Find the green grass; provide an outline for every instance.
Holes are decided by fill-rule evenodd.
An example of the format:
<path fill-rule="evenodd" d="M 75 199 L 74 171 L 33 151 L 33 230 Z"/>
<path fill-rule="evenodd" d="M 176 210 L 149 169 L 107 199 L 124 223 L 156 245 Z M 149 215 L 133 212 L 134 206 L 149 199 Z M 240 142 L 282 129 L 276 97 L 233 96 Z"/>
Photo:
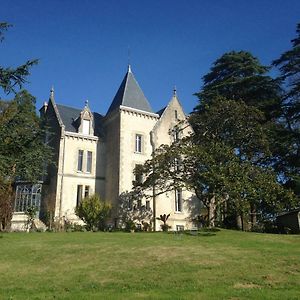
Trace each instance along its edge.
<path fill-rule="evenodd" d="M 300 235 L 278 235 L 250 233 L 223 230 L 213 233 L 202 233 L 198 235 L 179 235 L 159 233 L 80 233 L 13 233 L 0 235 L 0 299 L 201 299 L 300 299 Z"/>

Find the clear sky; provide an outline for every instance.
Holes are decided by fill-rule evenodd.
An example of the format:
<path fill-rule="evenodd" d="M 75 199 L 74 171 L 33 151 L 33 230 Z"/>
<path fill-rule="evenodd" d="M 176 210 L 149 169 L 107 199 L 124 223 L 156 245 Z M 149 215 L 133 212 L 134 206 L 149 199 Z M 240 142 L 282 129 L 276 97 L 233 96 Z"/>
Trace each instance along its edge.
<path fill-rule="evenodd" d="M 82 108 L 87 98 L 92 110 L 105 114 L 127 70 L 128 58 L 128 46 L 130 49 L 130 61 L 134 75 L 155 111 L 165 106 L 170 99 L 175 84 L 180 99 L 186 112 L 190 112 L 197 103 L 197 99 L 193 94 L 201 88 L 202 83 L 201 79 L 209 70 L 213 62 L 226 52 L 233 50 L 248 50 L 264 64 L 269 64 L 283 52 L 291 47 L 290 40 L 295 37 L 296 24 L 300 22 L 300 0 L 194 0 L 131 0 L 43 0 L 1 0 L 0 13 L 0 21 L 6 21 L 14 25 L 6 34 L 6 38 L 0 46 L 0 66 L 17 66 L 32 58 L 40 59 L 39 65 L 34 67 L 29 78 L 30 83 L 25 86 L 37 99 L 38 108 L 48 99 L 51 86 L 54 85 L 56 103 Z M 11 97 L 0 94 L 6 99 Z"/>

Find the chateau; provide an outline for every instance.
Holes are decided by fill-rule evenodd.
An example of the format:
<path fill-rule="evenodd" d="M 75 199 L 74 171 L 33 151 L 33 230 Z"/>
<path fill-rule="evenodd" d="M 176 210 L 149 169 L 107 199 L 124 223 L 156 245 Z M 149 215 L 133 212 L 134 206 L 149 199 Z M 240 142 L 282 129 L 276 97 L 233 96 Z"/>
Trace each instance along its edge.
<path fill-rule="evenodd" d="M 143 164 L 146 160 L 151 158 L 154 151 L 163 144 L 170 144 L 175 140 L 191 133 L 193 129 L 188 125 L 179 131 L 175 129 L 179 122 L 186 121 L 186 117 L 179 101 L 175 89 L 171 99 L 167 105 L 158 112 L 154 112 L 134 76 L 129 66 L 124 78 L 105 116 L 91 111 L 87 101 L 82 109 L 73 108 L 56 103 L 53 88 L 51 91 L 49 100 L 40 110 L 41 115 L 44 119 L 48 128 L 47 141 L 53 148 L 54 153 L 55 165 L 50 167 L 47 178 L 43 181 L 42 190 L 41 210 L 51 207 L 56 218 L 65 218 L 76 223 L 78 219 L 74 212 L 77 204 L 86 196 L 97 193 L 101 198 L 112 203 L 115 223 L 117 224 L 117 209 L 120 205 L 120 195 L 125 192 L 131 191 L 135 180 L 140 180 L 133 172 L 137 165 Z M 153 198 L 138 199 L 136 210 L 141 208 L 151 211 L 157 216 L 161 214 L 171 214 L 168 223 L 172 230 L 192 228 L 191 206 L 194 196 L 192 192 L 182 189 L 162 194 Z M 17 215 L 20 202 L 17 191 L 16 210 Z M 155 221 L 155 230 L 160 230 L 160 221 Z"/>

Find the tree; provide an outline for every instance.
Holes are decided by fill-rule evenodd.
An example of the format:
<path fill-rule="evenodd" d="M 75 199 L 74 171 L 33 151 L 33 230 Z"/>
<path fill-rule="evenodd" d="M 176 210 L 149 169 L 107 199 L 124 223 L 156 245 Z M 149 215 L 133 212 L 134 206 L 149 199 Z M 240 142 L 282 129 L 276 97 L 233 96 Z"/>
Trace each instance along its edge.
<path fill-rule="evenodd" d="M 281 120 L 282 128 L 278 131 L 278 135 L 280 138 L 280 143 L 277 143 L 276 147 L 278 159 L 278 167 L 286 178 L 286 185 L 294 189 L 295 192 L 300 195 L 298 187 L 300 182 L 300 133 L 299 129 L 300 121 L 300 23 L 298 23 L 296 31 L 297 35 L 295 39 L 292 40 L 292 49 L 285 52 L 276 60 L 275 59 L 272 65 L 279 68 L 280 74 L 279 80 L 281 80 L 284 89 L 283 100 L 283 114 Z"/>
<path fill-rule="evenodd" d="M 8 209 L 12 207 L 12 198 L 13 185 L 16 180 L 24 180 L 34 182 L 41 179 L 46 172 L 46 165 L 52 163 L 51 159 L 52 155 L 50 147 L 44 143 L 44 132 L 41 128 L 41 121 L 37 116 L 35 110 L 35 98 L 26 91 L 20 91 L 12 101 L 0 101 L 0 181 L 1 188 L 11 197 L 0 198 L 0 201 L 5 202 L 1 204 L 1 210 L 0 215 L 11 215 Z M 2 229 L 5 229 L 9 224 L 10 218 L 6 218 Z"/>
<path fill-rule="evenodd" d="M 257 59 L 247 52 L 242 51 L 238 52 L 233 51 L 225 54 L 215 62 L 209 73 L 203 77 L 204 85 L 202 90 L 198 93 L 199 103 L 191 117 L 191 122 L 195 131 L 194 143 L 202 147 L 208 147 L 206 151 L 211 151 L 218 142 L 229 148 L 226 154 L 225 162 L 233 162 L 229 169 L 234 169 L 239 181 L 232 180 L 231 189 L 227 189 L 225 199 L 231 195 L 236 201 L 226 201 L 227 211 L 230 203 L 233 211 L 242 217 L 249 211 L 251 215 L 261 206 L 259 202 L 263 194 L 265 198 L 262 202 L 268 202 L 272 197 L 265 187 L 260 187 L 253 176 L 253 170 L 271 186 L 276 190 L 276 195 L 282 194 L 282 187 L 278 185 L 277 178 L 282 179 L 279 166 L 283 163 L 280 156 L 284 147 L 280 142 L 286 138 L 282 124 L 278 121 L 282 114 L 280 81 L 267 76 L 268 67 L 262 66 Z M 281 202 L 286 204 L 285 208 L 289 207 L 285 200 L 290 197 L 282 197 L 278 203 L 277 208 Z M 253 196 L 254 187 L 264 192 Z M 278 178 L 268 167 L 273 167 L 278 173 Z M 269 212 L 274 212 L 275 207 L 268 206 Z M 225 173 L 225 179 L 230 179 L 229 175 Z M 290 194 L 287 189 L 285 194 Z"/>
<path fill-rule="evenodd" d="M 35 108 L 35 98 L 26 91 L 20 91 L 12 101 L 4 103 L 6 107 L 0 114 L 1 125 L 0 130 L 0 159 L 1 163 L 0 168 L 0 177 L 7 182 L 13 182 L 17 178 L 30 181 L 35 181 L 41 178 L 45 173 L 45 164 L 51 163 L 51 148 L 44 143 L 44 132 L 41 128 L 41 119 L 36 115 Z"/>
<path fill-rule="evenodd" d="M 85 222 L 87 230 L 104 230 L 106 226 L 107 221 L 110 216 L 111 210 L 112 208 L 110 204 L 100 199 L 100 195 L 95 194 L 88 197 L 84 198 L 76 208 L 75 212 L 78 217 Z"/>
<path fill-rule="evenodd" d="M 29 60 L 24 64 L 16 68 L 8 67 L 4 67 L 0 66 L 0 85 L 4 91 L 4 92 L 8 94 L 12 92 L 14 93 L 16 92 L 16 88 L 17 86 L 20 90 L 26 81 L 26 79 L 30 74 L 30 68 L 38 63 L 38 60 L 34 59 L 35 60 Z M 0 22 L 0 42 L 2 42 L 4 38 L 4 31 L 6 31 L 11 25 L 5 22 Z"/>
<path fill-rule="evenodd" d="M 258 59 L 254 57 L 251 53 L 244 51 L 232 51 L 225 54 L 215 61 L 209 73 L 203 77 L 204 84 L 202 90 L 196 94 L 200 101 L 200 105 L 195 108 L 196 111 L 201 110 L 202 106 L 219 96 L 221 96 L 231 100 L 243 101 L 248 105 L 256 107 L 264 113 L 267 120 L 277 117 L 280 111 L 280 83 L 267 75 L 269 67 L 261 65 Z"/>
<path fill-rule="evenodd" d="M 13 101 L 4 101 L 0 99 L 0 188 L 1 192 L 0 203 L 0 230 L 7 229 L 9 226 L 13 210 L 13 188 L 12 184 L 17 177 L 26 180 L 36 180 L 43 172 L 43 159 L 46 164 L 50 157 L 50 152 L 48 147 L 43 144 L 42 132 L 39 127 L 39 123 L 38 119 L 35 115 L 35 99 L 25 91 L 18 93 Z M 28 60 L 26 63 L 16 68 L 0 66 L 0 86 L 6 94 L 15 93 L 17 88 L 21 89 L 27 78 L 30 73 L 30 68 L 38 62 L 37 60 Z M 6 22 L 0 22 L 0 42 L 4 41 L 4 33 L 11 25 Z"/>
<path fill-rule="evenodd" d="M 118 217 L 121 224 L 120 225 L 126 227 L 124 228 L 128 231 L 136 229 L 136 224 L 142 224 L 146 232 L 151 226 L 152 210 L 145 207 L 147 206 L 141 204 L 142 194 L 136 191 L 132 191 L 130 192 L 124 192 L 119 196 Z"/>
<path fill-rule="evenodd" d="M 194 130 L 193 140 L 195 144 L 203 144 L 212 141 L 221 142 L 236 150 L 236 154 L 243 160 L 250 160 L 253 162 L 260 163 L 269 159 L 270 153 L 268 139 L 268 130 L 263 124 L 265 120 L 264 115 L 260 110 L 252 106 L 248 106 L 245 102 L 241 101 L 227 99 L 223 97 L 218 96 L 207 103 L 198 105 L 199 110 L 191 115 L 190 120 Z"/>
<path fill-rule="evenodd" d="M 234 149 L 223 143 L 218 141 L 208 141 L 204 144 L 195 144 L 191 138 L 186 138 L 179 143 L 168 146 L 161 147 L 155 154 L 152 159 L 147 161 L 142 168 L 144 181 L 136 184 L 136 189 L 147 197 L 154 184 L 159 194 L 179 188 L 185 188 L 194 191 L 198 198 L 208 210 L 208 226 L 214 226 L 217 224 L 225 224 L 229 218 L 234 218 L 234 225 L 238 221 L 242 230 L 248 228 L 243 225 L 249 221 L 255 224 L 254 214 L 259 216 L 259 221 L 263 221 L 266 218 L 274 215 L 283 209 L 293 207 L 294 201 L 293 194 L 284 189 L 276 180 L 276 174 L 269 169 L 252 163 L 242 159 L 236 154 Z M 181 163 L 178 165 L 179 158 Z"/>

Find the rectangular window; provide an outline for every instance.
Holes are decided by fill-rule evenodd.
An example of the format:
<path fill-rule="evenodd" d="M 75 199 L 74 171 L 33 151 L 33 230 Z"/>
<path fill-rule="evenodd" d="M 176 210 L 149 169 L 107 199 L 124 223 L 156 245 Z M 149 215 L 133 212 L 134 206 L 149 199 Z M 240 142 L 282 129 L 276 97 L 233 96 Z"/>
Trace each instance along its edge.
<path fill-rule="evenodd" d="M 77 185 L 77 198 L 76 205 L 78 206 L 80 203 L 82 199 L 82 195 L 83 187 L 82 185 Z"/>
<path fill-rule="evenodd" d="M 135 152 L 140 153 L 142 152 L 142 135 L 138 134 L 136 134 L 135 141 Z"/>
<path fill-rule="evenodd" d="M 85 186 L 84 197 L 85 198 L 89 196 L 89 192 L 90 188 L 89 186 Z"/>
<path fill-rule="evenodd" d="M 149 210 L 150 210 L 150 201 L 148 199 L 146 202 L 146 209 Z"/>
<path fill-rule="evenodd" d="M 178 212 L 182 212 L 182 190 L 180 189 L 176 189 L 175 192 L 175 211 Z"/>
<path fill-rule="evenodd" d="M 77 170 L 80 171 L 82 171 L 83 167 L 83 150 L 79 150 L 78 153 L 78 166 Z"/>
<path fill-rule="evenodd" d="M 176 225 L 176 231 L 184 231 L 184 225 Z"/>
<path fill-rule="evenodd" d="M 86 171 L 89 173 L 91 173 L 92 167 L 92 153 L 91 151 L 87 151 L 87 164 Z"/>
<path fill-rule="evenodd" d="M 178 113 L 176 109 L 175 112 L 175 120 L 178 120 Z"/>
<path fill-rule="evenodd" d="M 141 209 L 142 205 L 142 201 L 141 200 L 137 200 L 137 209 Z"/>
<path fill-rule="evenodd" d="M 142 169 L 142 165 L 138 164 L 136 164 L 135 167 L 135 179 L 136 183 L 140 184 L 141 182 L 142 184 L 143 179 L 142 172 L 141 167 Z"/>
<path fill-rule="evenodd" d="M 82 133 L 88 135 L 90 134 L 90 120 L 81 120 L 83 121 L 82 128 Z"/>

